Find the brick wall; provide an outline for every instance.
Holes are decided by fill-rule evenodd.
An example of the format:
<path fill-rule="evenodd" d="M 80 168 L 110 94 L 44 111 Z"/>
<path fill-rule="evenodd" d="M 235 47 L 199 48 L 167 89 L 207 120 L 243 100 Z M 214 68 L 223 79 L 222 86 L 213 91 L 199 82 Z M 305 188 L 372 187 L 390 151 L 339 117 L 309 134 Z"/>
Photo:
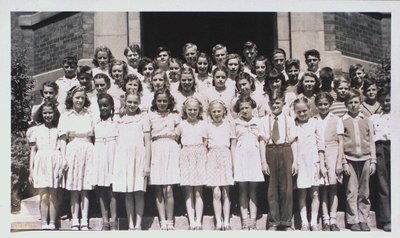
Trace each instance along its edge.
<path fill-rule="evenodd" d="M 329 51 L 336 50 L 341 51 L 343 55 L 349 56 L 373 62 L 378 62 L 383 55 L 383 46 L 388 44 L 387 41 L 390 37 L 390 27 L 382 27 L 382 19 L 377 18 L 361 13 L 324 13 L 325 46 L 325 49 Z M 384 34 L 389 34 L 389 37 L 382 38 Z M 390 49 L 390 41 L 389 43 L 389 51 Z M 390 23 L 390 17 L 389 19 L 389 25 Z"/>
<path fill-rule="evenodd" d="M 40 23 L 39 26 L 34 28 L 34 74 L 36 74 L 60 68 L 63 56 L 74 55 L 79 59 L 85 57 L 91 57 L 90 54 L 93 54 L 93 13 L 80 12 L 74 14 L 63 13 L 63 16 L 59 16 L 48 19 Z"/>

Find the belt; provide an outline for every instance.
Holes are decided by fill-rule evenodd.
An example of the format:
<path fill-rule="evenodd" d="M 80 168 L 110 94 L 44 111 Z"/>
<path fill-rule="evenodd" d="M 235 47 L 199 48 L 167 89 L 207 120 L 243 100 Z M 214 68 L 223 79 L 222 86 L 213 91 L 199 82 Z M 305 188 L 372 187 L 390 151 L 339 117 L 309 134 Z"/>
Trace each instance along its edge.
<path fill-rule="evenodd" d="M 115 141 L 117 137 L 115 136 L 111 137 L 109 137 L 97 138 L 95 140 L 95 142 L 103 143 L 113 141 Z"/>
<path fill-rule="evenodd" d="M 289 143 L 285 143 L 281 144 L 267 144 L 267 148 L 278 148 L 282 147 L 291 146 L 291 144 Z"/>

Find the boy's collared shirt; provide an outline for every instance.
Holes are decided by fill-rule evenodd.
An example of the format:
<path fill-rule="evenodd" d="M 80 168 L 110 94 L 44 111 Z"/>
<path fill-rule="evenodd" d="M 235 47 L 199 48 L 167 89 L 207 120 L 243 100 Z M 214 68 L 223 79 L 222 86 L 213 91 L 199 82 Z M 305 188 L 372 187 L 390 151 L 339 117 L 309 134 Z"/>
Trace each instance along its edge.
<path fill-rule="evenodd" d="M 374 134 L 373 126 L 371 120 L 363 115 L 360 111 L 357 116 L 353 118 L 347 113 L 342 117 L 344 128 L 344 149 L 345 155 L 347 160 L 356 161 L 363 161 L 371 159 L 371 163 L 376 163 L 375 143 L 373 138 Z"/>
<path fill-rule="evenodd" d="M 386 141 L 391 140 L 390 121 L 390 113 L 386 113 L 380 112 L 382 113 L 372 115 L 370 118 L 373 124 L 375 133 L 374 136 L 374 141 Z"/>
<path fill-rule="evenodd" d="M 261 119 L 264 127 L 265 141 L 269 144 L 274 144 L 271 138 L 273 126 L 275 118 L 277 118 L 278 125 L 279 131 L 279 139 L 274 143 L 277 144 L 291 143 L 298 137 L 296 125 L 294 120 L 292 117 L 285 115 L 282 112 L 277 116 L 273 114 L 266 116 Z"/>

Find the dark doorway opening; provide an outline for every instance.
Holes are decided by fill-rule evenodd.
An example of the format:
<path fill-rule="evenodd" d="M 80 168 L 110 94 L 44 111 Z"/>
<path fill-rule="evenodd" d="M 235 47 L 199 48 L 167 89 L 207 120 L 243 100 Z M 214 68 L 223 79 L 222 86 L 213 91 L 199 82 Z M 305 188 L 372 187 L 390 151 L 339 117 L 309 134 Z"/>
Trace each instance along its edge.
<path fill-rule="evenodd" d="M 153 58 L 157 47 L 161 46 L 165 46 L 171 49 L 173 57 L 177 57 L 182 58 L 182 48 L 184 44 L 188 42 L 195 43 L 201 52 L 205 52 L 211 55 L 213 46 L 219 43 L 226 45 L 229 53 L 237 53 L 242 56 L 242 48 L 244 43 L 250 40 L 257 44 L 259 55 L 270 56 L 276 44 L 276 13 L 268 12 L 167 12 L 141 12 L 141 40 L 143 49 L 146 56 Z"/>

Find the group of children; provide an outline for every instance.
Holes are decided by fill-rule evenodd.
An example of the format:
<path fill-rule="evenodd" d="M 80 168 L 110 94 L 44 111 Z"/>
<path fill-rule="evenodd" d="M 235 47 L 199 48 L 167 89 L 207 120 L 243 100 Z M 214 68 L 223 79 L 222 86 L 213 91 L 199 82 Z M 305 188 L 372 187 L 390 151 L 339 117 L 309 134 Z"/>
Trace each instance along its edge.
<path fill-rule="evenodd" d="M 226 46 L 219 44 L 212 48 L 214 61 L 205 53 L 198 51 L 196 44 L 188 43 L 183 46 L 184 61 L 173 57 L 167 47 L 158 47 L 154 60 L 143 56 L 139 45 L 131 45 L 123 51 L 128 61 L 115 60 L 109 48 L 104 46 L 96 48 L 93 63 L 96 68 L 85 65 L 78 66 L 76 58 L 67 56 L 63 61 L 64 77 L 53 82 L 44 82 L 42 90 L 43 102 L 32 109 L 33 126 L 26 132 L 31 146 L 30 180 L 39 191 L 41 199 L 40 209 L 43 229 L 55 229 L 60 198 L 56 188 L 65 188 L 71 195 L 72 230 L 88 230 L 89 191 L 95 189 L 99 200 L 103 223 L 102 230 L 118 230 L 115 192 L 124 194 L 129 230 L 140 230 L 144 209 L 144 195 L 147 185 L 153 185 L 161 230 L 174 230 L 174 202 L 173 185 L 180 185 L 184 191 L 190 230 L 202 230 L 203 204 L 203 186 L 211 187 L 216 230 L 230 230 L 230 187 L 236 184 L 239 189 L 239 203 L 243 230 L 256 230 L 257 206 L 258 202 L 257 187 L 267 180 L 268 230 L 292 230 L 293 193 L 297 191 L 302 230 L 319 231 L 318 217 L 321 210 L 323 231 L 338 231 L 336 217 L 338 205 L 337 184 L 344 182 L 346 189 L 346 218 L 350 229 L 354 231 L 368 231 L 370 209 L 369 177 L 376 172 L 378 182 L 377 191 L 378 197 L 377 218 L 386 232 L 391 230 L 390 207 L 390 88 L 366 75 L 361 65 L 351 65 L 348 80 L 342 76 L 334 77 L 331 67 L 319 68 L 320 54 L 315 49 L 305 51 L 306 72 L 300 72 L 300 60 L 287 58 L 284 49 L 275 49 L 270 60 L 258 54 L 256 45 L 249 41 L 244 44 L 243 53 L 245 61 L 239 54 L 228 54 Z M 311 209 L 307 209 L 307 194 L 311 199 Z M 307 211 L 312 211 L 309 222 Z"/>

